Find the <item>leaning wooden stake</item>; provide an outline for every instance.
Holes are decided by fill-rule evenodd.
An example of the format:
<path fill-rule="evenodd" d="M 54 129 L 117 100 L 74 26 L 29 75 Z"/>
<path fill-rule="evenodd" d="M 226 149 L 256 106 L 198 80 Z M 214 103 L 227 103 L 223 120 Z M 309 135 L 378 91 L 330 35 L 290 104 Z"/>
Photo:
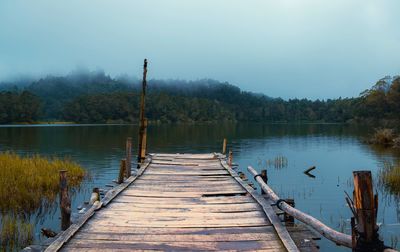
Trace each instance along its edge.
<path fill-rule="evenodd" d="M 124 177 L 126 166 L 126 159 L 121 159 L 120 163 L 120 167 L 118 179 L 118 183 L 120 184 L 124 182 Z"/>
<path fill-rule="evenodd" d="M 222 154 L 225 155 L 226 153 L 227 139 L 225 138 L 224 137 L 223 142 Z"/>
<path fill-rule="evenodd" d="M 355 229 L 352 233 L 356 234 L 355 241 L 356 245 L 353 249 L 353 251 L 382 251 L 384 247 L 383 242 L 379 240 L 378 229 L 376 223 L 378 203 L 377 197 L 373 191 L 372 176 L 370 171 L 353 171 L 354 187 L 353 198 L 356 222 Z"/>
<path fill-rule="evenodd" d="M 71 224 L 70 218 L 71 214 L 71 203 L 68 192 L 67 177 L 67 172 L 66 170 L 62 170 L 59 172 L 60 176 L 60 199 L 61 219 L 61 230 L 66 230 Z"/>
<path fill-rule="evenodd" d="M 144 161 L 144 156 L 142 156 L 143 140 L 143 139 L 145 132 L 145 99 L 147 82 L 146 77 L 147 79 L 147 59 L 144 60 L 143 71 L 142 89 L 140 107 L 139 134 L 138 155 L 138 165 Z"/>
<path fill-rule="evenodd" d="M 130 177 L 131 175 L 131 170 L 132 156 L 131 158 L 132 152 L 132 138 L 130 137 L 128 137 L 126 141 L 126 173 L 126 177 Z"/>

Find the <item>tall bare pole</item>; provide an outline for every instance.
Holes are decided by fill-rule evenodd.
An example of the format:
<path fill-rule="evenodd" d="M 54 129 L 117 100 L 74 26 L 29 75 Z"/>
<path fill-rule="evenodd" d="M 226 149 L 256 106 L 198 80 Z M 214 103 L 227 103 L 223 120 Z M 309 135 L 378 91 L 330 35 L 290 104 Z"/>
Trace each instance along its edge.
<path fill-rule="evenodd" d="M 140 108 L 139 134 L 138 155 L 138 168 L 146 156 L 143 155 L 142 157 L 143 140 L 146 128 L 145 121 L 145 100 L 147 81 L 146 79 L 147 75 L 147 59 L 144 59 L 143 74 L 142 86 L 142 90 Z"/>

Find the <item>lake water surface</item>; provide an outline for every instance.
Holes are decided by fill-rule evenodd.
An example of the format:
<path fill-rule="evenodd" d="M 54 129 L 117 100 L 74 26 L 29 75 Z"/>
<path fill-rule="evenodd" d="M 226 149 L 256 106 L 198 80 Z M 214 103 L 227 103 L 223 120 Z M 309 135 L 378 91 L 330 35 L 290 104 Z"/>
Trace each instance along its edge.
<path fill-rule="evenodd" d="M 148 152 L 194 153 L 221 152 L 223 137 L 228 138 L 228 148 L 233 150 L 234 161 L 252 182 L 252 177 L 245 168 L 250 165 L 258 170 L 267 169 L 270 185 L 281 198 L 294 198 L 297 208 L 312 215 L 337 230 L 349 233 L 351 212 L 346 205 L 344 190 L 352 195 L 352 170 L 371 170 L 374 178 L 377 178 L 377 174 L 384 161 L 399 160 L 400 153 L 392 150 L 380 150 L 364 144 L 363 139 L 374 129 L 366 127 L 332 124 L 303 124 L 299 125 L 277 124 L 224 124 L 219 125 L 151 125 L 148 130 Z M 12 150 L 20 154 L 28 154 L 37 153 L 50 156 L 68 156 L 83 166 L 90 173 L 90 179 L 86 179 L 79 190 L 73 193 L 72 203 L 74 212 L 83 201 L 88 201 L 93 187 L 103 188 L 117 177 L 120 159 L 124 158 L 126 137 L 133 136 L 134 153 L 136 153 L 138 127 L 134 125 L 79 125 L 61 126 L 0 126 L 0 151 Z M 387 245 L 394 245 L 400 238 L 400 213 L 399 200 L 388 193 L 382 188 L 374 185 L 380 196 L 378 221 L 381 225 L 380 233 Z M 44 217 L 32 217 L 35 229 L 37 243 L 41 239 L 40 228 L 44 227 L 59 231 L 60 223 L 58 205 L 56 204 Z M 339 247 L 326 240 L 319 241 L 322 251 L 350 251 Z M 278 155 L 288 161 L 283 167 L 275 167 L 274 160 Z M 311 166 L 317 166 L 313 172 L 315 179 L 304 175 L 303 171 Z M 400 248 L 399 241 L 396 246 Z"/>

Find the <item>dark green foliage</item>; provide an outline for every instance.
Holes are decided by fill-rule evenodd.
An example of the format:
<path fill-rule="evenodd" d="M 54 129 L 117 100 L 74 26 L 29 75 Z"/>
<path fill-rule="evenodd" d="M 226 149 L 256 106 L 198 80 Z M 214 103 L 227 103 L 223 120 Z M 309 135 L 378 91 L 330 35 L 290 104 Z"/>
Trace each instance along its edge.
<path fill-rule="evenodd" d="M 385 120 L 396 120 L 400 110 L 400 78 L 393 79 L 386 77 L 377 82 L 372 88 L 362 93 L 360 97 L 354 98 L 320 100 L 296 99 L 284 100 L 280 98 L 275 99 L 264 95 L 242 91 L 237 87 L 230 84 L 208 79 L 193 81 L 171 80 L 149 80 L 146 107 L 146 115 L 150 121 L 169 122 L 214 122 L 219 121 L 270 122 L 334 122 L 363 121 L 371 122 Z M 0 123 L 41 120 L 62 120 L 86 123 L 134 122 L 138 120 L 139 97 L 141 89 L 141 84 L 139 80 L 126 77 L 112 78 L 100 71 L 96 72 L 77 71 L 63 77 L 56 77 L 50 76 L 33 82 L 28 86 L 25 81 L 22 86 L 17 83 L 6 83 L 6 86 L 13 87 L 13 93 L 2 93 L 1 101 L 3 105 L 0 109 Z M 33 94 L 40 98 L 43 104 L 42 116 L 38 119 L 39 109 L 39 101 Z M 30 91 L 18 94 L 18 88 Z M 29 95 L 35 98 L 30 99 Z"/>
<path fill-rule="evenodd" d="M 18 92 L 2 91 L 4 92 L 0 92 L 0 123 L 3 124 L 17 122 L 33 122 L 39 119 L 39 115 L 40 111 L 41 103 L 39 98 L 28 91 Z"/>

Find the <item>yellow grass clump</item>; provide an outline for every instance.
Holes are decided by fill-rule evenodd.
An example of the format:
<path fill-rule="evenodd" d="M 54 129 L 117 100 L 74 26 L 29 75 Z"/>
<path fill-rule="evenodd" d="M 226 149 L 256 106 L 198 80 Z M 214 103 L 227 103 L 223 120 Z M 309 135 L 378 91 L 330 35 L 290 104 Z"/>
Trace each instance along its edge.
<path fill-rule="evenodd" d="M 69 187 L 77 187 L 85 176 L 85 173 L 82 167 L 69 159 L 47 158 L 37 155 L 26 156 L 22 157 L 12 152 L 0 152 L 0 248 L 11 251 L 18 250 L 32 242 L 33 236 L 33 226 L 29 221 L 30 217 L 33 213 L 40 214 L 44 214 L 56 199 L 59 192 L 59 170 L 67 170 L 68 182 Z"/>
<path fill-rule="evenodd" d="M 3 214 L 7 212 L 17 213 L 22 211 L 29 214 L 37 209 L 45 201 L 52 202 L 56 196 L 59 190 L 59 170 L 67 170 L 68 181 L 69 185 L 73 187 L 79 185 L 84 176 L 84 171 L 82 167 L 73 161 L 66 159 L 52 158 L 48 159 L 38 155 L 22 157 L 12 152 L 4 152 L 0 154 L 0 210 Z"/>
<path fill-rule="evenodd" d="M 379 184 L 388 190 L 389 192 L 398 196 L 400 196 L 400 163 L 394 164 L 390 162 L 385 162 L 382 168 L 380 169 L 379 174 Z"/>

